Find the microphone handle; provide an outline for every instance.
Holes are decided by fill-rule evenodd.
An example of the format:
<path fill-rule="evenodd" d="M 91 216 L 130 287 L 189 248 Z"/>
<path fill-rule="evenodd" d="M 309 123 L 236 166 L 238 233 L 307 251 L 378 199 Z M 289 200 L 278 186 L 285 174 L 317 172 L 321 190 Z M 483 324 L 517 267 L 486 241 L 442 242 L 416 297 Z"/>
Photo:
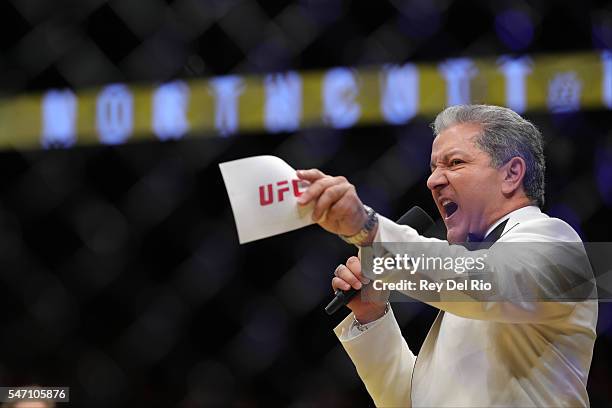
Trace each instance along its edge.
<path fill-rule="evenodd" d="M 339 289 L 335 291 L 334 297 L 325 308 L 325 312 L 329 315 L 336 313 L 341 307 L 349 303 L 351 299 L 361 291 L 351 287 L 348 291 L 343 291 Z"/>

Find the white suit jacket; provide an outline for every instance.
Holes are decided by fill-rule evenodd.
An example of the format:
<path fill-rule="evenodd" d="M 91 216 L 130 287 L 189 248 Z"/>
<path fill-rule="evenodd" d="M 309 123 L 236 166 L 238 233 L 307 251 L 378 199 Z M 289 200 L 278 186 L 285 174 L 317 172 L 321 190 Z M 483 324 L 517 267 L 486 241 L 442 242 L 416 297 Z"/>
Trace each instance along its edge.
<path fill-rule="evenodd" d="M 431 328 L 417 358 L 405 342 L 392 310 L 376 322 L 365 332 L 359 332 L 352 325 L 354 319 L 352 313 L 335 328 L 335 332 L 352 361 L 376 405 L 382 407 L 418 406 L 423 407 L 474 407 L 589 406 L 586 385 L 596 334 L 597 300 L 586 300 L 579 302 L 553 302 L 508 305 L 503 303 L 467 302 L 445 302 L 429 303 L 441 310 Z M 499 242 L 582 242 L 576 232 L 562 220 L 548 217 L 536 207 L 531 206 L 519 209 L 510 214 Z M 396 224 L 381 216 L 376 242 L 427 242 L 440 241 L 419 236 L 414 229 Z"/>

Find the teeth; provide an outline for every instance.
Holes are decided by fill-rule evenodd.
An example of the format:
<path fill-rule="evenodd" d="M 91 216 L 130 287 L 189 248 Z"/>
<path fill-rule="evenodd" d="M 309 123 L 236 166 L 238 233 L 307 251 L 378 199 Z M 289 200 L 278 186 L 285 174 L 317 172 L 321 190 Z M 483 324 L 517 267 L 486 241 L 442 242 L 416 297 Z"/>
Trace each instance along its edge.
<path fill-rule="evenodd" d="M 451 200 L 443 200 L 441 203 L 442 206 L 446 206 L 448 204 L 452 202 Z"/>

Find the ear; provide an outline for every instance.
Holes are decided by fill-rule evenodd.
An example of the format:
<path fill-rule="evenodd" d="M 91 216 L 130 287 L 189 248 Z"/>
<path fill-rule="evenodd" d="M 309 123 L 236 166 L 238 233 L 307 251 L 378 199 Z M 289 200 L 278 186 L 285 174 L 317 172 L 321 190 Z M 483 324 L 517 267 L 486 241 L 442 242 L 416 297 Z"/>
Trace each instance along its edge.
<path fill-rule="evenodd" d="M 514 157 L 500 168 L 502 181 L 501 188 L 504 195 L 511 195 L 518 190 L 522 189 L 522 185 L 526 169 L 526 164 L 522 157 Z"/>

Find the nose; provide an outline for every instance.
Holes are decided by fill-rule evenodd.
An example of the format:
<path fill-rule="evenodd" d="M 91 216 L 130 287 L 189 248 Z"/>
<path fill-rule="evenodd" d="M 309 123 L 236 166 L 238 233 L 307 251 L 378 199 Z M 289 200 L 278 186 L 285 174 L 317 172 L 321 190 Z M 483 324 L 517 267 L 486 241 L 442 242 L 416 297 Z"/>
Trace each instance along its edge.
<path fill-rule="evenodd" d="M 437 189 L 441 188 L 448 184 L 447 178 L 443 169 L 436 168 L 427 179 L 427 186 L 432 192 Z"/>

